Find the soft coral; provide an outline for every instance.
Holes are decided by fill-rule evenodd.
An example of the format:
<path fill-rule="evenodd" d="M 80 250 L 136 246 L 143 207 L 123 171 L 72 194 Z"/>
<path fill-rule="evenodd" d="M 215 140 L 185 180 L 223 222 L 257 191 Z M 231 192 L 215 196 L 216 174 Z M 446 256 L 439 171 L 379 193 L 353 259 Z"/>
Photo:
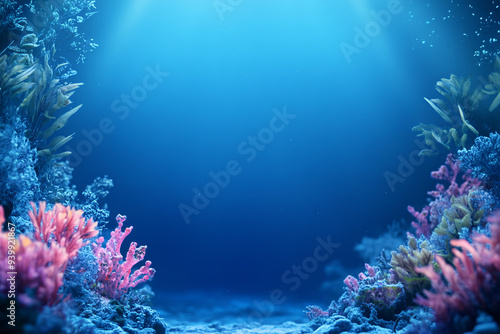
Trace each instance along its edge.
<path fill-rule="evenodd" d="M 415 268 L 416 271 L 424 274 L 431 280 L 434 293 L 427 290 L 423 292 L 427 298 L 419 295 L 415 301 L 419 304 L 433 308 L 437 320 L 442 323 L 450 323 L 456 315 L 462 316 L 471 315 L 475 318 L 480 310 L 488 314 L 500 325 L 500 211 L 488 218 L 491 231 L 491 238 L 484 235 L 475 235 L 471 244 L 465 240 L 452 240 L 450 244 L 455 247 L 452 251 L 454 255 L 453 266 L 449 264 L 440 256 L 435 256 L 443 275 L 437 274 L 431 266 Z"/>

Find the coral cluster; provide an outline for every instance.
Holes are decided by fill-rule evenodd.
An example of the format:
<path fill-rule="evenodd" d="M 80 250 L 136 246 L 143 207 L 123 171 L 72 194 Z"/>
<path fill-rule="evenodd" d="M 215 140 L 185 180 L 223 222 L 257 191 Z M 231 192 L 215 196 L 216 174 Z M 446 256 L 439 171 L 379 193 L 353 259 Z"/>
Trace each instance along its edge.
<path fill-rule="evenodd" d="M 429 238 L 434 229 L 440 224 L 444 224 L 448 221 L 455 224 L 455 219 L 466 219 L 468 222 L 471 218 L 477 221 L 483 214 L 474 208 L 471 199 L 474 195 L 476 190 L 482 188 L 482 183 L 478 180 L 471 177 L 470 172 L 465 172 L 462 176 L 462 183 L 458 186 L 457 179 L 460 172 L 460 161 L 455 161 L 452 154 L 448 154 L 445 165 L 442 165 L 438 170 L 431 173 L 431 178 L 451 182 L 447 189 L 443 184 L 436 184 L 436 189 L 427 193 L 435 198 L 428 206 L 425 206 L 421 212 L 417 212 L 412 206 L 408 206 L 408 210 L 417 220 L 417 222 L 412 222 L 412 226 L 416 229 L 417 236 L 423 235 L 427 238 Z M 442 221 L 445 217 L 449 220 Z"/>
<path fill-rule="evenodd" d="M 481 102 L 493 96 L 493 100 L 489 105 L 489 112 L 497 110 L 500 103 L 500 68 L 500 58 L 496 57 L 495 70 L 488 76 L 489 82 L 483 85 L 479 83 L 473 90 L 471 78 L 458 77 L 452 74 L 449 79 L 444 78 L 437 82 L 436 89 L 444 98 L 438 99 L 424 99 L 443 120 L 446 125 L 425 124 L 421 123 L 411 129 L 424 138 L 427 148 L 421 150 L 420 155 L 435 155 L 441 152 L 455 152 L 459 149 L 464 149 L 469 147 L 472 140 L 482 133 L 490 132 L 489 120 L 494 123 L 492 116 L 484 113 L 480 107 Z"/>
<path fill-rule="evenodd" d="M 4 233 L 0 241 L 0 249 L 6 250 L 0 254 L 0 267 L 8 269 L 0 273 L 1 282 L 8 280 L 3 276 L 10 272 L 16 272 L 17 292 L 20 296 L 19 300 L 25 304 L 30 305 L 36 303 L 51 305 L 60 299 L 59 290 L 63 283 L 63 276 L 69 260 L 77 256 L 78 252 L 88 241 L 83 241 L 97 235 L 96 224 L 92 220 L 86 221 L 82 216 L 82 212 L 56 204 L 53 210 L 45 211 L 45 203 L 40 202 L 40 211 L 36 211 L 36 206 L 32 202 L 33 210 L 29 214 L 35 229 L 33 239 L 21 234 L 17 240 L 12 230 L 9 231 L 10 235 Z M 14 243 L 16 248 L 12 250 L 12 257 L 8 257 L 8 245 Z M 0 221 L 2 225 L 5 221 L 3 207 L 0 211 Z M 1 291 L 6 294 L 6 290 Z"/>
<path fill-rule="evenodd" d="M 146 246 L 138 247 L 132 242 L 125 261 L 121 262 L 120 244 L 131 231 L 131 226 L 122 233 L 123 216 L 119 216 L 119 227 L 113 232 L 106 249 L 102 248 L 103 236 L 95 240 L 99 232 L 96 228 L 98 224 L 91 219 L 85 219 L 82 211 L 56 204 L 52 210 L 46 210 L 46 203 L 41 202 L 38 210 L 33 202 L 29 215 L 35 231 L 32 236 L 20 235 L 16 238 L 15 225 L 9 222 L 6 232 L 0 233 L 0 304 L 13 300 L 25 307 L 25 314 L 35 314 L 33 321 L 39 321 L 52 312 L 51 326 L 62 326 L 61 331 L 71 334 L 74 324 L 83 323 L 91 332 L 102 326 L 114 326 L 118 328 L 126 322 L 131 326 L 139 328 L 146 326 L 162 326 L 158 313 L 141 303 L 136 292 L 132 293 L 129 289 L 152 278 L 155 270 L 149 267 L 151 262 L 147 261 L 146 265 L 131 274 L 132 267 L 144 258 Z M 109 321 L 110 303 L 115 310 L 123 309 L 120 313 L 121 320 Z M 100 306 L 100 309 L 93 309 L 93 321 L 85 323 L 89 305 Z M 3 207 L 0 205 L 0 226 L 4 226 L 5 220 Z M 92 252 L 88 243 L 95 239 Z M 22 328 L 26 324 L 22 323 L 16 326 Z M 16 284 L 9 281 L 13 276 Z M 43 313 L 38 312 L 45 306 Z M 136 317 L 134 321 L 129 317 Z"/>
<path fill-rule="evenodd" d="M 425 298 L 421 296 L 417 297 L 416 302 L 433 309 L 437 320 L 448 327 L 452 325 L 458 316 L 463 319 L 466 315 L 471 322 L 470 329 L 475 325 L 476 319 L 481 311 L 491 316 L 496 323 L 500 325 L 500 212 L 497 212 L 489 218 L 491 237 L 481 234 L 474 236 L 472 244 L 463 239 L 451 240 L 451 245 L 456 248 L 452 250 L 454 257 L 451 265 L 438 255 L 436 259 L 441 270 L 441 274 L 435 272 L 435 268 L 431 266 L 416 268 L 417 272 L 424 274 L 431 280 L 434 292 L 424 291 Z"/>
<path fill-rule="evenodd" d="M 403 329 L 409 333 L 429 333 L 434 329 L 455 333 L 482 328 L 499 329 L 500 321 L 498 313 L 500 297 L 498 289 L 500 281 L 500 268 L 497 263 L 500 259 L 500 212 L 491 217 L 491 213 L 498 207 L 498 200 L 488 191 L 494 189 L 496 168 L 494 159 L 490 165 L 487 157 L 494 152 L 495 144 L 481 137 L 476 141 L 487 144 L 476 145 L 469 151 L 461 151 L 461 156 L 470 155 L 469 160 L 463 165 L 449 153 L 446 163 L 430 175 L 436 180 L 448 182 L 448 186 L 439 183 L 434 190 L 428 192 L 430 203 L 419 212 L 409 205 L 408 210 L 417 219 L 411 224 L 416 230 L 417 237 L 407 232 L 408 243 L 393 251 L 389 269 L 384 256 L 380 258 L 382 266 L 376 267 L 366 266 L 367 271 L 356 278 L 350 275 L 343 281 L 347 287 L 341 298 L 330 305 L 327 312 L 316 306 L 310 306 L 306 312 L 318 334 L 346 330 L 354 332 L 385 331 Z M 480 180 L 474 178 L 480 169 L 484 174 Z M 434 313 L 427 313 L 422 306 L 430 307 Z M 463 168 L 462 182 L 458 181 Z M 493 140 L 498 135 L 492 134 Z"/>
<path fill-rule="evenodd" d="M 476 138 L 474 145 L 469 149 L 459 150 L 459 156 L 460 160 L 464 167 L 470 170 L 473 176 L 482 181 L 487 183 L 492 193 L 498 197 L 500 194 L 500 135 L 496 132 L 491 134 L 487 137 L 483 136 Z"/>
<path fill-rule="evenodd" d="M 33 1 L 29 2 L 5 0 L 0 3 L 0 224 L 7 232 L 0 232 L 0 313 L 4 319 L 9 311 L 7 307 L 13 303 L 22 309 L 10 324 L 4 321 L 0 326 L 1 333 L 11 331 L 45 333 L 90 333 L 110 330 L 116 333 L 164 331 L 164 325 L 158 313 L 146 304 L 151 292 L 132 289 L 138 284 L 150 280 L 154 273 L 149 263 L 132 273 L 133 266 L 144 258 L 146 247 L 138 247 L 133 242 L 124 261 L 119 246 L 131 228 L 121 231 L 123 219 L 103 249 L 104 237 L 97 238 L 109 216 L 107 206 L 100 203 L 114 183 L 107 176 L 97 179 L 80 194 L 71 182 L 73 169 L 62 159 L 71 153 L 62 151 L 73 135 L 60 134 L 72 115 L 81 109 L 81 105 L 71 106 L 71 96 L 82 83 L 65 82 L 77 72 L 72 67 L 76 63 L 84 61 L 86 53 L 98 46 L 78 31 L 78 25 L 95 13 L 94 1 Z"/>

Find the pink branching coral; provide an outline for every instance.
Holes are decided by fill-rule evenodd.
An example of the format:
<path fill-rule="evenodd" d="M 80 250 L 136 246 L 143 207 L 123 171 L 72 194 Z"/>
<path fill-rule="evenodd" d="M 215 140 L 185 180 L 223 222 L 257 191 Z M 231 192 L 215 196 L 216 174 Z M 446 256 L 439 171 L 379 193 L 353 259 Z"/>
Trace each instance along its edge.
<path fill-rule="evenodd" d="M 450 241 L 451 245 L 455 247 L 452 251 L 454 256 L 453 266 L 445 262 L 443 258 L 437 255 L 436 259 L 442 271 L 441 275 L 435 272 L 431 265 L 414 269 L 416 271 L 426 275 L 431 281 L 434 292 L 424 290 L 425 298 L 419 295 L 415 300 L 418 304 L 432 308 L 438 321 L 442 323 L 450 323 L 456 315 L 468 315 L 477 316 L 479 310 L 492 316 L 495 321 L 500 324 L 500 211 L 497 211 L 493 216 L 488 218 L 491 230 L 491 238 L 484 235 L 474 235 L 472 245 L 464 239 Z"/>
<path fill-rule="evenodd" d="M 310 305 L 306 307 L 306 311 L 304 311 L 309 320 L 313 320 L 319 317 L 324 317 L 329 316 L 329 312 L 325 311 L 323 311 L 321 307 L 314 305 Z"/>
<path fill-rule="evenodd" d="M 0 282 L 0 292 L 6 294 L 15 294 L 18 299 L 22 304 L 27 305 L 39 304 L 44 305 L 51 305 L 59 301 L 61 297 L 59 293 L 59 289 L 62 285 L 64 272 L 69 256 L 66 248 L 55 242 L 49 244 L 42 240 L 33 240 L 21 234 L 17 240 L 15 237 L 15 228 L 13 225 L 8 227 L 8 232 L 0 233 Z M 5 220 L 3 207 L 0 206 L 0 225 L 2 228 Z M 8 282 L 14 278 L 16 284 L 12 285 Z M 58 217 L 63 221 L 64 214 Z"/>
<path fill-rule="evenodd" d="M 429 238 L 432 232 L 436 225 L 429 223 L 428 218 L 430 210 L 429 206 L 424 207 L 421 212 L 417 212 L 411 205 L 407 207 L 408 212 L 414 216 L 417 220 L 417 222 L 413 221 L 411 224 L 416 230 L 417 236 L 423 235 L 427 238 Z"/>
<path fill-rule="evenodd" d="M 155 270 L 150 268 L 151 262 L 147 260 L 143 266 L 132 274 L 131 273 L 133 266 L 144 259 L 147 246 L 137 247 L 136 243 L 132 241 L 124 262 L 120 251 L 121 245 L 125 237 L 129 235 L 133 227 L 129 227 L 122 231 L 123 223 L 126 219 L 126 216 L 118 215 L 116 218 L 118 226 L 111 234 L 111 238 L 106 244 L 106 248 L 101 247 L 104 241 L 103 237 L 98 238 L 96 243 L 92 244 L 94 254 L 97 258 L 99 263 L 99 269 L 96 287 L 99 293 L 111 299 L 117 299 L 124 295 L 130 288 L 134 287 L 140 283 L 150 280 L 155 275 Z"/>
<path fill-rule="evenodd" d="M 428 194 L 436 198 L 443 196 L 450 197 L 454 196 L 457 197 L 468 193 L 471 188 L 479 188 L 483 183 L 477 179 L 472 178 L 469 171 L 463 174 L 462 178 L 463 180 L 462 184 L 459 186 L 456 181 L 458 175 L 460 171 L 460 162 L 453 159 L 453 154 L 449 153 L 447 157 L 445 165 L 443 165 L 436 171 L 431 172 L 431 177 L 438 180 L 445 180 L 451 183 L 447 190 L 442 184 L 436 184 L 436 190 L 427 192 Z"/>
<path fill-rule="evenodd" d="M 79 249 L 88 244 L 84 239 L 92 238 L 98 234 L 98 230 L 95 229 L 99 223 L 93 222 L 92 218 L 86 222 L 82 210 L 75 210 L 70 207 L 66 207 L 59 203 L 55 204 L 53 210 L 45 212 L 46 202 L 39 202 L 39 211 L 37 212 L 35 204 L 31 202 L 33 210 L 28 213 L 35 228 L 35 232 L 34 236 L 35 240 L 40 241 L 51 245 L 55 243 L 59 246 L 65 248 L 69 258 L 74 258 L 77 254 Z"/>
<path fill-rule="evenodd" d="M 427 193 L 436 199 L 430 205 L 423 208 L 421 212 L 416 211 L 412 206 L 408 206 L 408 211 L 418 220 L 411 223 L 416 230 L 416 236 L 424 235 L 427 238 L 429 238 L 433 230 L 440 222 L 439 215 L 446 209 L 450 207 L 452 198 L 467 195 L 471 189 L 478 189 L 482 186 L 482 182 L 476 179 L 471 177 L 469 171 L 463 174 L 462 178 L 463 182 L 458 186 L 457 179 L 460 172 L 460 162 L 453 159 L 451 152 L 447 157 L 445 164 L 436 171 L 431 172 L 431 177 L 438 180 L 444 180 L 451 183 L 448 188 L 441 184 L 436 184 L 436 189 Z"/>

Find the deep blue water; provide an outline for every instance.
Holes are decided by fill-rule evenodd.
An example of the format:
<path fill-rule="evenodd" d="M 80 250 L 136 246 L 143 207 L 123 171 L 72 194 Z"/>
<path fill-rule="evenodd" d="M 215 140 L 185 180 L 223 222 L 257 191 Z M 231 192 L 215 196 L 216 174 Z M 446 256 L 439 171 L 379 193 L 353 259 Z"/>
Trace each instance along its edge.
<path fill-rule="evenodd" d="M 318 298 L 326 264 L 337 259 L 347 267 L 356 268 L 364 264 L 353 248 L 364 236 L 379 236 L 393 220 L 412 220 L 406 205 L 422 206 L 435 183 L 428 174 L 444 162 L 444 155 L 424 159 L 391 189 L 383 173 L 397 173 L 401 158 L 407 160 L 418 148 L 411 128 L 419 123 L 439 122 L 439 118 L 422 97 L 437 97 L 435 82 L 452 74 L 475 77 L 492 69 L 473 57 L 483 36 L 463 36 L 479 29 L 477 17 L 482 10 L 444 1 L 439 5 L 414 4 L 410 1 L 233 1 L 232 9 L 218 14 L 213 1 L 127 1 L 98 3 L 98 13 L 82 24 L 82 31 L 100 46 L 77 68 L 76 80 L 85 83 L 71 99 L 85 106 L 64 128 L 77 133 L 69 145 L 73 151 L 74 181 L 81 190 L 97 176 L 110 175 L 115 185 L 107 200 L 112 215 L 109 226 L 113 230 L 116 213 L 124 214 L 134 229 L 128 240 L 148 245 L 147 256 L 158 271 L 152 284 L 156 291 L 223 290 L 230 294 L 244 293 L 263 295 L 280 288 L 288 298 Z M 311 263 L 321 238 L 337 244 L 333 252 Z M 359 30 L 374 29 L 355 52 L 344 51 L 347 44 L 354 47 Z M 293 273 L 294 266 L 310 265 L 308 274 Z M 183 214 L 179 208 L 192 207 L 196 214 Z M 219 175 L 219 186 L 214 181 L 211 172 Z M 193 199 L 198 200 L 199 209 L 194 208 Z"/>

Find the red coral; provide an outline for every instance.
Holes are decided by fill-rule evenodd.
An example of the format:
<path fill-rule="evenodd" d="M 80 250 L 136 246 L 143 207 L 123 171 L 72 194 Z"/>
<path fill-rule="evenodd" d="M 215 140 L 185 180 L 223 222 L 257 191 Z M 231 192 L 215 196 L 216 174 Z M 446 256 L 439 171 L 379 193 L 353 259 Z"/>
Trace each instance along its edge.
<path fill-rule="evenodd" d="M 423 291 L 426 298 L 418 296 L 415 300 L 418 304 L 432 308 L 438 321 L 448 324 L 456 314 L 477 316 L 477 312 L 481 310 L 491 315 L 498 324 L 500 321 L 500 211 L 497 211 L 493 216 L 488 218 L 491 228 L 491 237 L 480 235 L 474 236 L 472 245 L 464 239 L 453 240 L 449 243 L 455 247 L 452 251 L 454 255 L 453 265 L 447 264 L 442 257 L 436 255 L 436 260 L 441 268 L 442 274 L 437 274 L 431 266 L 415 268 L 417 272 L 424 274 L 431 280 L 434 293 L 427 290 Z"/>
<path fill-rule="evenodd" d="M 126 216 L 118 215 L 116 218 L 118 226 L 111 234 L 111 238 L 106 244 L 106 248 L 101 247 L 104 241 L 103 237 L 98 238 L 96 243 L 93 244 L 93 251 L 99 262 L 99 269 L 97 281 L 97 291 L 108 298 L 117 299 L 124 295 L 130 288 L 151 279 L 155 273 L 154 269 L 150 268 L 151 262 L 146 261 L 144 266 L 137 270 L 131 275 L 132 267 L 139 262 L 143 260 L 145 255 L 147 246 L 137 247 L 136 243 L 132 242 L 128 251 L 125 261 L 122 262 L 123 258 L 120 251 L 121 245 L 125 237 L 129 235 L 133 227 L 129 227 L 122 231 L 123 223 L 126 219 Z"/>

